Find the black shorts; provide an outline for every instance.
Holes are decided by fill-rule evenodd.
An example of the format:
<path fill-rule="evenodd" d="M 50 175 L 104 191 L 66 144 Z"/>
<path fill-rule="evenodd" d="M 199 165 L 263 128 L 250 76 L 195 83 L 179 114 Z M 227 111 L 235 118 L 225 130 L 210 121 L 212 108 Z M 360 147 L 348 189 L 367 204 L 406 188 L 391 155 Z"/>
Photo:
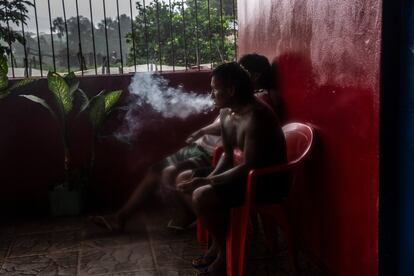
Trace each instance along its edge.
<path fill-rule="evenodd" d="M 290 175 L 287 173 L 279 173 L 275 174 L 265 175 L 257 178 L 254 204 L 264 204 L 277 203 L 286 198 L 290 190 Z M 245 198 L 247 182 L 247 177 L 243 177 L 233 182 L 214 185 L 213 189 L 224 204 L 226 206 L 230 208 L 241 206 L 245 203 Z"/>

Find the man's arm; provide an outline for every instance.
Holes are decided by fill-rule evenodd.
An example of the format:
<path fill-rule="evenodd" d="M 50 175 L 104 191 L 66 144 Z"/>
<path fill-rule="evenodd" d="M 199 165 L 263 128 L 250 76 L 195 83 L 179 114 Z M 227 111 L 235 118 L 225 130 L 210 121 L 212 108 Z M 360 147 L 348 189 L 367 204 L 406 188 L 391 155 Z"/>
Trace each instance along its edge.
<path fill-rule="evenodd" d="M 177 189 L 184 192 L 191 192 L 197 188 L 201 186 L 207 185 L 211 183 L 209 177 L 218 174 L 220 174 L 232 167 L 232 146 L 229 142 L 228 138 L 223 130 L 223 122 L 225 122 L 225 119 L 229 114 L 228 110 L 220 110 L 219 120 L 218 120 L 221 134 L 222 138 L 222 141 L 224 152 L 220 158 L 217 165 L 211 174 L 207 177 L 201 177 L 192 178 L 190 181 L 184 182 L 177 186 Z"/>
<path fill-rule="evenodd" d="M 220 136 L 221 134 L 221 129 L 219 117 L 217 117 L 214 121 L 214 122 L 194 132 L 186 139 L 186 143 L 190 144 L 194 142 L 198 139 L 204 135 L 213 135 Z"/>
<path fill-rule="evenodd" d="M 229 169 L 220 171 L 217 168 L 217 173 L 211 174 L 207 177 L 210 181 L 212 185 L 219 185 L 222 183 L 228 183 L 247 175 L 249 169 L 251 169 L 258 161 L 260 157 L 257 150 L 256 136 L 260 131 L 258 124 L 257 119 L 251 118 L 246 127 L 245 132 L 243 152 L 243 158 L 241 163 Z M 225 152 L 224 156 L 226 161 L 232 162 L 233 152 L 233 147 L 229 147 Z M 225 146 L 225 142 L 223 138 L 223 146 Z"/>

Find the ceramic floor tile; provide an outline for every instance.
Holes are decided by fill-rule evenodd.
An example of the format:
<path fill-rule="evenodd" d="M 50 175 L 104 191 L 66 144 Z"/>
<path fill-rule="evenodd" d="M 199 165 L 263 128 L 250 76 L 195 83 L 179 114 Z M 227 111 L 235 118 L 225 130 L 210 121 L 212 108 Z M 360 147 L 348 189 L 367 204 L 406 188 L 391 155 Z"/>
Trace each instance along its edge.
<path fill-rule="evenodd" d="M 151 234 L 151 238 L 156 241 L 159 240 L 163 241 L 166 240 L 194 240 L 196 233 L 196 229 L 195 225 L 190 229 L 183 231 L 168 228 L 167 225 L 172 216 L 165 213 L 160 213 L 155 212 L 153 213 L 147 213 L 145 216 L 146 227 Z"/>
<path fill-rule="evenodd" d="M 0 261 L 3 260 L 6 256 L 14 238 L 13 236 L 7 235 L 0 235 Z"/>
<path fill-rule="evenodd" d="M 80 232 L 69 231 L 71 232 L 54 232 L 38 234 L 31 234 L 16 236 L 15 241 L 13 242 L 9 257 L 14 257 L 18 256 L 31 255 L 41 254 L 59 251 L 69 251 L 78 250 L 80 247 L 81 237 Z"/>
<path fill-rule="evenodd" d="M 78 256 L 78 252 L 67 252 L 65 253 L 60 253 L 41 255 L 30 256 L 14 258 L 10 258 L 6 259 L 0 271 L 0 275 L 6 275 L 10 276 L 17 275 L 40 275 L 44 276 L 61 275 L 69 275 L 71 276 L 76 275 L 77 267 Z"/>
<path fill-rule="evenodd" d="M 191 260 L 196 257 L 200 256 L 203 252 L 203 248 L 199 246 L 197 242 L 193 241 L 189 242 L 177 241 L 163 241 L 161 242 L 154 242 L 153 246 L 158 266 L 163 269 L 167 268 L 186 269 L 192 269 L 191 264 Z"/>
<path fill-rule="evenodd" d="M 184 232 L 172 231 L 165 227 L 171 214 L 154 212 L 150 217 L 146 215 L 133 218 L 127 226 L 127 233 L 113 233 L 85 222 L 85 218 L 55 219 L 57 218 L 27 221 L 0 226 L 0 275 L 76 275 L 77 270 L 79 275 L 172 276 L 185 276 L 196 275 L 196 271 L 191 266 L 191 260 L 203 253 L 204 249 L 197 243 L 195 229 Z M 247 239 L 245 265 L 245 276 L 263 276 L 267 275 L 284 276 L 289 275 L 290 268 L 287 255 L 286 244 L 283 240 L 279 242 L 281 246 L 277 253 L 271 257 L 265 247 L 262 232 L 258 235 L 250 234 Z M 318 276 L 323 275 L 315 265 L 304 256 L 299 255 L 299 272 L 305 276 Z"/>
<path fill-rule="evenodd" d="M 196 231 L 194 230 L 182 231 L 177 231 L 169 229 L 166 227 L 162 228 L 151 228 L 147 229 L 151 232 L 151 238 L 155 241 L 193 241 L 196 235 Z"/>
<path fill-rule="evenodd" d="M 164 269 L 160 269 L 159 274 L 160 272 L 160 276 L 195 276 L 197 272 L 197 270 L 193 269 L 166 269 L 162 268 Z"/>
<path fill-rule="evenodd" d="M 137 213 L 139 214 L 134 215 L 127 221 L 125 225 L 124 232 L 129 233 L 133 233 L 146 231 L 146 226 L 145 217 L 143 214 Z M 109 230 L 101 226 L 99 226 L 93 223 L 90 219 L 86 219 L 85 222 L 84 227 L 85 231 L 90 232 L 109 232 Z M 100 215 L 104 215 L 102 214 L 97 214 L 93 216 Z"/>
<path fill-rule="evenodd" d="M 148 243 L 142 243 L 133 245 L 114 248 L 106 248 L 82 249 L 80 264 L 81 262 L 80 270 L 82 275 L 111 274 L 134 271 L 144 271 L 155 270 L 155 266 L 152 254 L 151 249 Z"/>
<path fill-rule="evenodd" d="M 117 247 L 126 245 L 130 245 L 149 241 L 148 240 L 148 235 L 146 231 L 122 233 L 118 233 L 110 232 L 105 230 L 97 231 L 93 231 L 89 230 L 83 232 L 82 237 L 83 240 L 82 245 L 85 248 L 91 247 L 100 248 L 104 248 Z"/>
<path fill-rule="evenodd" d="M 121 273 L 109 274 L 112 276 L 159 276 L 159 275 L 158 271 L 154 270 L 151 270 L 147 271 L 139 271 L 129 272 Z"/>

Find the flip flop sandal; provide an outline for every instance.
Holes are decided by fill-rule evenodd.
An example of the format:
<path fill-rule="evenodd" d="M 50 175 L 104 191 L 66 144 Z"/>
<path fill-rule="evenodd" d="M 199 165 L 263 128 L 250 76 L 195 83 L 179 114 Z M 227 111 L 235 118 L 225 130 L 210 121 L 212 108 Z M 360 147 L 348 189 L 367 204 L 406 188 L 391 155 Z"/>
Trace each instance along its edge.
<path fill-rule="evenodd" d="M 212 263 L 213 263 L 216 258 L 216 256 L 201 256 L 192 260 L 192 266 L 197 269 L 203 269 L 207 267 Z"/>
<path fill-rule="evenodd" d="M 175 230 L 182 231 L 188 230 L 194 228 L 196 225 L 197 221 L 195 221 L 186 226 L 182 226 L 178 225 L 175 224 L 173 219 L 172 219 L 168 222 L 167 227 L 167 228 Z"/>
<path fill-rule="evenodd" d="M 104 216 L 92 216 L 88 218 L 89 221 L 100 227 L 102 227 L 108 229 L 110 231 L 114 231 L 114 229 L 112 225 L 108 222 Z"/>

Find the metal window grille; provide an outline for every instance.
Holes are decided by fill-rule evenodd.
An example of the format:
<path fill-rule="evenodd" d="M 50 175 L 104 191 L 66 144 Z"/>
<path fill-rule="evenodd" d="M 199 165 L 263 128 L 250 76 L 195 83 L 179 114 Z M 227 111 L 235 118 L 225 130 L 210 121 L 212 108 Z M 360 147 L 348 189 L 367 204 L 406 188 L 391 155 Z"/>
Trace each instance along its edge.
<path fill-rule="evenodd" d="M 141 71 L 205 70 L 225 61 L 235 60 L 237 55 L 237 9 L 235 0 L 90 0 L 86 1 L 72 0 L 32 0 L 33 6 L 29 7 L 27 24 L 14 25 L 7 20 L 5 28 L 18 32 L 24 37 L 24 43 L 4 41 L 0 43 L 8 46 L 11 51 L 9 55 L 10 77 L 37 76 L 45 76 L 49 70 L 64 73 L 72 71 L 79 75 L 119 74 Z"/>

